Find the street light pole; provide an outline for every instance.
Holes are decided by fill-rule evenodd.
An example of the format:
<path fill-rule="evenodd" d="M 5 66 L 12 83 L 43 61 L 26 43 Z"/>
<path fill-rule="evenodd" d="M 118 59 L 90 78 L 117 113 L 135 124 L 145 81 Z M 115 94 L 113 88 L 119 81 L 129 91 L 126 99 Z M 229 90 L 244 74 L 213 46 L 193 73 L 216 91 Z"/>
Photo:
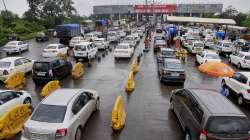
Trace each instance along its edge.
<path fill-rule="evenodd" d="M 7 6 L 6 8 L 5 0 L 2 0 L 5 8 L 5 11 L 7 11 Z"/>

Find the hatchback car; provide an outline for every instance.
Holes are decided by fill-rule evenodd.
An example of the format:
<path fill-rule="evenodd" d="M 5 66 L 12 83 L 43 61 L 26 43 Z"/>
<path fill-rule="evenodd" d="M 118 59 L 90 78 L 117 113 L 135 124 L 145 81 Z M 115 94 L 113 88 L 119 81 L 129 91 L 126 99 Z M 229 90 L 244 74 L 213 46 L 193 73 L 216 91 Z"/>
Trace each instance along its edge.
<path fill-rule="evenodd" d="M 221 60 L 219 56 L 216 52 L 212 51 L 204 51 L 201 53 L 196 54 L 196 62 L 199 64 L 203 64 L 207 62 L 221 62 Z"/>
<path fill-rule="evenodd" d="M 186 78 L 185 71 L 181 62 L 179 59 L 167 58 L 165 58 L 162 63 L 158 63 L 158 72 L 160 79 L 160 81 L 165 82 L 167 82 L 184 83 Z"/>
<path fill-rule="evenodd" d="M 74 54 L 74 57 L 77 62 L 80 59 L 87 59 L 89 60 L 95 58 L 97 54 L 98 49 L 97 49 L 96 45 L 92 42 L 83 42 L 79 44 L 76 44 L 73 50 Z"/>
<path fill-rule="evenodd" d="M 250 137 L 249 131 L 250 129 L 249 121 L 246 115 L 244 114 L 234 105 L 226 98 L 217 92 L 215 91 L 199 89 L 182 89 L 178 90 L 173 90 L 170 99 L 170 108 L 176 115 L 180 123 L 182 128 L 185 133 L 185 140 L 248 140 Z"/>
<path fill-rule="evenodd" d="M 94 41 L 95 46 L 100 50 L 108 49 L 109 47 L 109 43 L 104 39 L 106 38 L 96 38 Z"/>
<path fill-rule="evenodd" d="M 69 45 L 69 46 L 73 48 L 75 45 L 85 41 L 83 37 L 81 36 L 76 36 L 78 37 L 74 37 L 70 40 Z"/>
<path fill-rule="evenodd" d="M 137 42 L 136 44 L 136 38 L 134 36 L 130 35 L 129 35 L 127 36 L 126 36 L 124 40 L 123 39 L 122 43 L 127 43 L 131 45 L 129 46 L 136 47 Z"/>
<path fill-rule="evenodd" d="M 56 58 L 46 58 L 48 59 L 39 60 L 34 62 L 32 72 L 32 78 L 35 84 L 41 84 L 46 83 L 53 80 L 58 80 L 62 79 L 68 75 L 70 75 L 72 70 L 72 66 L 71 62 Z"/>
<path fill-rule="evenodd" d="M 0 118 L 3 115 L 13 107 L 17 105 L 24 104 L 31 104 L 32 102 L 32 98 L 30 94 L 28 92 L 24 91 L 7 90 L 0 90 Z"/>
<path fill-rule="evenodd" d="M 25 42 L 21 41 L 10 41 L 12 42 L 8 42 L 3 48 L 3 49 L 7 54 L 18 53 L 22 53 L 24 51 L 28 51 L 29 49 L 29 44 Z"/>
<path fill-rule="evenodd" d="M 24 124 L 22 136 L 21 140 L 64 140 L 81 140 L 83 137 L 82 133 L 84 126 L 93 112 L 99 109 L 100 102 L 100 98 L 97 92 L 92 90 L 78 89 L 58 89 L 45 98 L 42 102 L 38 104 L 28 121 Z"/>
<path fill-rule="evenodd" d="M 193 54 L 202 53 L 204 49 L 204 43 L 201 41 L 190 41 L 188 46 L 187 47 L 188 51 Z"/>
<path fill-rule="evenodd" d="M 231 41 L 223 40 L 224 41 L 220 41 L 215 45 L 215 49 L 220 53 L 218 54 L 231 54 L 234 50 L 234 46 L 232 42 Z"/>
<path fill-rule="evenodd" d="M 6 80 L 9 76 L 10 75 L 16 73 L 16 72 L 20 72 L 27 73 L 32 71 L 32 68 L 34 61 L 30 59 L 23 57 L 7 57 L 0 60 L 0 81 L 2 81 Z"/>
<path fill-rule="evenodd" d="M 131 58 L 133 56 L 134 52 L 134 47 L 130 46 L 130 44 L 126 43 L 121 43 L 115 48 L 114 53 L 114 57 L 117 58 Z"/>
<path fill-rule="evenodd" d="M 174 49 L 170 48 L 160 48 L 160 50 L 157 55 L 157 62 L 161 62 L 166 58 L 176 58 L 176 53 Z"/>
<path fill-rule="evenodd" d="M 245 68 L 246 68 L 250 69 L 250 52 L 239 52 L 237 53 L 232 53 L 229 57 L 229 63 L 231 63 L 237 66 L 238 69 Z"/>
<path fill-rule="evenodd" d="M 60 54 L 63 55 L 67 55 L 68 51 L 68 47 L 67 47 L 62 44 L 51 44 L 49 45 L 43 49 L 42 56 L 45 57 L 56 57 Z"/>

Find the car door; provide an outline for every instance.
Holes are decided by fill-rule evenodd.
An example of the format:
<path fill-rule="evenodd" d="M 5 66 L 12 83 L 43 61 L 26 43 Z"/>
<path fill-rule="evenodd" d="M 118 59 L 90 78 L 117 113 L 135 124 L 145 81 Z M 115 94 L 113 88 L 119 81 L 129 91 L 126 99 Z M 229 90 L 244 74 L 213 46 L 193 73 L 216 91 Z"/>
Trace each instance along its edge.
<path fill-rule="evenodd" d="M 13 91 L 8 91 L 0 93 L 1 94 L 0 97 L 0 106 L 1 104 L 0 109 L 1 107 L 0 112 L 0 116 L 13 107 L 19 104 L 22 104 L 22 97 L 21 99 L 20 95 L 17 94 Z"/>
<path fill-rule="evenodd" d="M 63 76 L 67 76 L 68 74 L 68 68 L 66 62 L 66 61 L 60 59 L 59 61 L 60 63 L 60 71 L 61 71 Z"/>
<path fill-rule="evenodd" d="M 51 62 L 53 74 L 55 76 L 53 77 L 59 80 L 63 78 L 64 76 L 64 70 L 63 72 L 62 67 L 59 60 L 55 60 Z"/>
<path fill-rule="evenodd" d="M 236 63 L 235 63 L 237 59 L 238 55 L 237 57 L 238 54 L 234 53 L 230 55 L 231 63 L 234 64 L 238 64 Z"/>
<path fill-rule="evenodd" d="M 204 53 L 200 53 L 202 54 L 198 53 L 196 56 L 197 62 L 200 64 L 204 63 L 203 62 Z"/>
<path fill-rule="evenodd" d="M 22 61 L 21 58 L 20 59 L 16 59 L 14 62 L 14 70 L 17 72 L 24 72 L 25 74 L 25 66 L 24 66 Z"/>
<path fill-rule="evenodd" d="M 21 59 L 21 60 L 23 64 L 25 72 L 26 73 L 31 71 L 32 70 L 33 62 L 34 61 L 24 58 Z"/>
<path fill-rule="evenodd" d="M 234 92 L 238 93 L 237 88 L 237 86 L 240 80 L 241 74 L 240 73 L 236 73 L 230 78 L 228 78 L 227 83 L 226 83 L 228 87 L 232 89 Z"/>
<path fill-rule="evenodd" d="M 239 92 L 237 93 L 242 93 L 242 90 L 246 90 L 244 88 L 247 83 L 248 79 L 248 78 L 240 73 L 239 74 L 240 76 L 239 77 L 234 84 L 236 92 L 237 91 Z"/>

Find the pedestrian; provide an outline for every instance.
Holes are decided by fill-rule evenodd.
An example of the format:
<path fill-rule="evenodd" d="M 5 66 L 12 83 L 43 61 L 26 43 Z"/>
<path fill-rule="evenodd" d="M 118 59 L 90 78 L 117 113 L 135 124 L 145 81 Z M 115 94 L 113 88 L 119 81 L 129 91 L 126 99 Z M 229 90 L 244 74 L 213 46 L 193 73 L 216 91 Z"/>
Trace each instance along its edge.
<path fill-rule="evenodd" d="M 226 97 L 229 95 L 229 91 L 227 87 L 225 86 L 227 85 L 223 85 L 221 90 L 220 93 L 222 95 Z"/>

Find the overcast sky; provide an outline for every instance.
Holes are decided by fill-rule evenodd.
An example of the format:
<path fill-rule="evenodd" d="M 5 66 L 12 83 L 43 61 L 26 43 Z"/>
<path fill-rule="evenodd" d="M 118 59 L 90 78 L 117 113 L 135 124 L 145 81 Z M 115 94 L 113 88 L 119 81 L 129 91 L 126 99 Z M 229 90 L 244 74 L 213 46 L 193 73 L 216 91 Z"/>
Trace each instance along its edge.
<path fill-rule="evenodd" d="M 117 5 L 128 4 L 142 4 L 146 1 L 144 0 L 72 0 L 75 2 L 75 6 L 80 14 L 81 15 L 89 15 L 94 12 L 93 11 L 92 7 L 95 5 L 106 5 L 113 4 Z M 222 3 L 224 4 L 224 8 L 230 5 L 243 12 L 247 12 L 250 11 L 250 0 L 205 0 L 154 0 L 155 2 L 162 3 L 208 3 Z M 10 10 L 19 15 L 22 15 L 28 8 L 28 6 L 26 0 L 5 0 L 6 4 L 8 10 Z M 4 8 L 2 0 L 0 0 L 0 10 L 3 10 Z M 147 0 L 150 1 L 154 1 L 152 0 Z"/>

